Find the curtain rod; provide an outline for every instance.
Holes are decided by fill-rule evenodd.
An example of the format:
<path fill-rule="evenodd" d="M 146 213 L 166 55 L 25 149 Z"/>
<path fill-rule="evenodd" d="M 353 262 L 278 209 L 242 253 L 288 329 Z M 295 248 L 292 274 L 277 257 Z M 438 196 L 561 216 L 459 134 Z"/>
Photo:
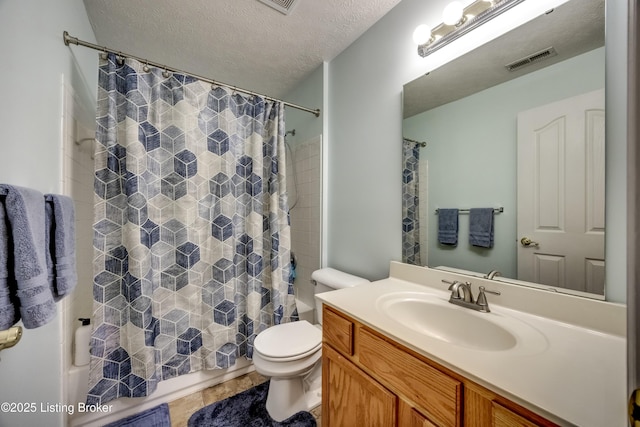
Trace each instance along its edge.
<path fill-rule="evenodd" d="M 110 48 L 90 43 L 69 35 L 68 31 L 64 31 L 63 36 L 64 44 L 67 46 L 73 44 L 86 47 L 104 52 L 113 53 L 122 57 L 127 57 L 135 59 L 143 63 L 172 72 L 180 74 L 186 74 L 213 85 L 222 86 L 253 96 L 260 96 L 270 101 L 281 102 L 287 106 L 314 114 L 318 118 L 320 114 L 320 109 L 312 109 L 261 94 L 207 78 L 191 73 L 141 58 L 134 55 L 114 50 Z"/>

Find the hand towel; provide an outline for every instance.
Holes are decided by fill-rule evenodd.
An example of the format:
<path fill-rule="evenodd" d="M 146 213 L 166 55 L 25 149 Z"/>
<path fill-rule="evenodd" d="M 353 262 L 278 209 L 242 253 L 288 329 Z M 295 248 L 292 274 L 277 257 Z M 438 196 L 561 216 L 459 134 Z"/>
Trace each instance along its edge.
<path fill-rule="evenodd" d="M 0 330 L 6 330 L 12 326 L 20 320 L 20 316 L 17 302 L 12 299 L 15 294 L 15 283 L 12 272 L 12 258 L 10 250 L 10 238 L 5 211 L 4 201 L 4 197 L 0 197 Z"/>
<path fill-rule="evenodd" d="M 469 243 L 474 246 L 488 248 L 492 248 L 494 241 L 494 212 L 493 208 L 471 208 L 469 215 Z"/>
<path fill-rule="evenodd" d="M 458 229 L 458 216 L 459 212 L 458 209 L 438 209 L 438 242 L 447 245 L 457 245 Z"/>
<path fill-rule="evenodd" d="M 55 270 L 53 258 L 53 249 L 51 245 L 54 240 L 53 233 L 54 233 L 53 216 L 53 206 L 51 202 L 47 200 L 45 195 L 45 247 L 47 250 L 45 251 L 48 281 L 54 300 L 57 302 L 55 288 Z"/>
<path fill-rule="evenodd" d="M 68 196 L 49 194 L 45 196 L 47 200 L 47 223 L 50 228 L 47 234 L 50 240 L 48 245 L 53 271 L 53 286 L 54 298 L 57 300 L 69 294 L 75 287 L 77 283 L 75 240 L 75 213 L 73 200 Z"/>
<path fill-rule="evenodd" d="M 45 202 L 43 194 L 35 190 L 14 186 L 5 186 L 7 194 L 5 201 L 6 214 L 9 221 L 11 239 L 13 246 L 14 273 L 17 284 L 17 295 L 20 305 L 20 312 L 25 328 L 32 329 L 45 325 L 56 316 L 56 308 L 51 290 L 49 286 L 46 261 L 45 230 Z"/>

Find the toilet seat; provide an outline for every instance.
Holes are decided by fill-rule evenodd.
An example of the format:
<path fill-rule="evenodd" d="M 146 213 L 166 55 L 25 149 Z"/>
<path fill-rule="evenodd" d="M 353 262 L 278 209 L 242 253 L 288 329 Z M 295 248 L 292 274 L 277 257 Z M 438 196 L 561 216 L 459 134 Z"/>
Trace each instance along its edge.
<path fill-rule="evenodd" d="M 302 359 L 311 355 L 318 351 L 322 345 L 322 331 L 307 321 L 302 320 L 278 325 L 268 328 L 257 335 L 254 341 L 254 351 L 258 353 L 265 360 L 277 362 L 284 362 Z"/>

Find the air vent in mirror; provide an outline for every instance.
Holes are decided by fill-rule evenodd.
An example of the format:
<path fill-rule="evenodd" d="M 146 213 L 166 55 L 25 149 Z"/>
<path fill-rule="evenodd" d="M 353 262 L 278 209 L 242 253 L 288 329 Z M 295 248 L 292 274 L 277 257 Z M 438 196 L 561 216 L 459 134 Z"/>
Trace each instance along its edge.
<path fill-rule="evenodd" d="M 521 68 L 532 64 L 552 57 L 557 55 L 556 51 L 553 47 L 549 47 L 520 59 L 512 62 L 504 66 L 510 71 L 515 71 Z"/>

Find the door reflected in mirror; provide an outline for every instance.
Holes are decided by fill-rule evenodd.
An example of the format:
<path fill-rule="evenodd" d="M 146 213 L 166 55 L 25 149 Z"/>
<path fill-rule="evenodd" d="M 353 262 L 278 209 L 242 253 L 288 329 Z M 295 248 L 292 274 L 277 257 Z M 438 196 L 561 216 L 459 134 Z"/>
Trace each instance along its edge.
<path fill-rule="evenodd" d="M 604 187 L 604 89 L 605 85 L 604 0 L 571 0 L 553 11 L 526 24 L 404 86 L 403 137 L 427 142 L 426 148 L 404 149 L 405 156 L 417 155 L 416 171 L 418 186 L 412 189 L 405 184 L 403 203 L 415 196 L 419 202 L 416 209 L 403 209 L 403 254 L 423 265 L 453 269 L 481 276 L 495 269 L 501 273 L 494 279 L 550 286 L 558 290 L 604 299 Z M 458 213 L 456 245 L 439 243 L 439 218 L 436 209 L 505 208 L 492 216 L 492 226 L 484 230 L 494 238 L 489 248 L 470 244 L 470 218 L 468 213 Z M 506 64 L 521 64 L 509 72 Z M 553 51 L 536 58 L 536 52 Z"/>

